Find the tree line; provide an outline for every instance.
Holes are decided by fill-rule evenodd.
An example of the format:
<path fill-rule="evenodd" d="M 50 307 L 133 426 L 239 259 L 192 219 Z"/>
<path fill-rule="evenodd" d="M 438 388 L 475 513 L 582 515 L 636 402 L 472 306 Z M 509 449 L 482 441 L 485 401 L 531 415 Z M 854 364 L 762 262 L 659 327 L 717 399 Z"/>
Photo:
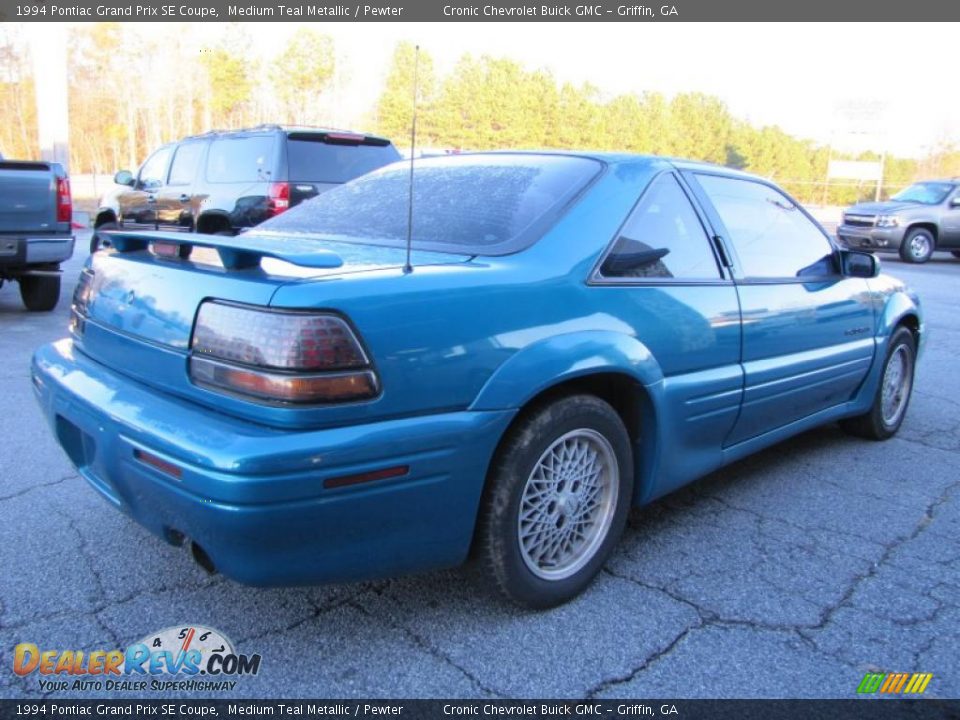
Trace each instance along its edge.
<path fill-rule="evenodd" d="M 230 24 L 213 44 L 199 25 L 138 28 L 135 24 L 97 23 L 71 27 L 68 52 L 71 171 L 108 174 L 121 167 L 133 167 L 161 143 L 214 128 L 224 129 L 268 122 L 317 125 L 335 125 L 336 52 L 333 39 L 313 29 L 301 27 L 277 55 L 264 59 L 251 53 L 250 25 Z M 742 169 L 778 180 L 804 202 L 847 203 L 873 194 L 873 184 L 824 184 L 829 159 L 843 157 L 824 146 L 789 134 L 776 127 L 757 127 L 733 115 L 719 98 L 695 91 L 669 97 L 653 92 L 605 97 L 596 85 L 561 83 L 548 71 L 528 68 L 510 58 L 463 55 L 449 74 L 440 77 L 428 52 L 420 51 L 418 74 L 418 146 L 465 151 L 500 148 L 590 149 L 659 154 L 707 161 Z M 6 23 L 0 31 L 0 150 L 9 157 L 36 158 L 36 115 L 29 55 L 16 25 Z M 394 50 L 379 97 L 362 128 L 392 138 L 400 148 L 409 143 L 413 106 L 414 46 L 403 41 Z M 923 159 L 885 158 L 885 193 L 921 177 L 960 173 L 960 149 L 946 145 Z M 878 155 L 866 153 L 846 159 L 878 160 Z"/>

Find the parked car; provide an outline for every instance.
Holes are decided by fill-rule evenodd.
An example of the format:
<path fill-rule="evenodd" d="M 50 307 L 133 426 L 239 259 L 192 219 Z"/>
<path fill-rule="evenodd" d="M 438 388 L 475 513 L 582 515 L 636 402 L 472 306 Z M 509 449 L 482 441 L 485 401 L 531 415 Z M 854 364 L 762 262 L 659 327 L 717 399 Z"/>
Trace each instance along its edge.
<path fill-rule="evenodd" d="M 0 287 L 6 281 L 17 281 L 23 303 L 30 311 L 50 311 L 58 304 L 60 290 L 60 264 L 72 256 L 74 241 L 72 226 L 72 201 L 69 178 L 60 163 L 5 160 L 0 154 Z"/>
<path fill-rule="evenodd" d="M 169 230 L 234 235 L 338 185 L 401 158 L 389 140 L 365 134 L 327 129 L 266 125 L 250 129 L 207 133 L 164 145 L 151 154 L 135 174 L 123 169 L 113 177 L 117 187 L 103 198 L 94 222 L 96 230 L 135 229 Z M 90 243 L 94 253 L 105 237 L 97 232 Z"/>
<path fill-rule="evenodd" d="M 840 241 L 847 247 L 870 251 L 896 251 L 905 262 L 926 263 L 936 250 L 950 251 L 954 257 L 960 258 L 960 180 L 955 179 L 918 182 L 908 187 L 885 202 L 860 203 L 846 210 L 837 232 Z"/>
<path fill-rule="evenodd" d="M 236 237 L 117 231 L 112 250 L 91 256 L 76 292 L 69 337 L 37 350 L 31 368 L 40 403 L 67 455 L 96 490 L 158 536 L 190 546 L 195 559 L 243 583 L 278 585 L 350 580 L 457 565 L 475 548 L 491 582 L 519 604 L 542 608 L 568 600 L 587 587 L 623 531 L 629 506 L 646 504 L 728 463 L 831 420 L 864 437 L 884 440 L 897 432 L 908 409 L 916 357 L 925 337 L 918 298 L 899 281 L 881 274 L 874 255 L 842 249 L 784 191 L 758 177 L 710 165 L 630 155 L 489 153 L 418 160 L 410 203 L 410 165 L 401 162 L 352 181 Z"/>

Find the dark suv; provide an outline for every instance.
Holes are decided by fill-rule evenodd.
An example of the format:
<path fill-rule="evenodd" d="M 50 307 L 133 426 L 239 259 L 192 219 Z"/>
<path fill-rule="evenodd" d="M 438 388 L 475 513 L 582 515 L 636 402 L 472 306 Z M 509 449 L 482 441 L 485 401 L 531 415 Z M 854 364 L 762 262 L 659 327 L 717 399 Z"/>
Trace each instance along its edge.
<path fill-rule="evenodd" d="M 329 189 L 401 158 L 390 140 L 365 134 L 328 129 L 266 125 L 237 131 L 214 131 L 161 146 L 142 164 L 136 174 L 121 169 L 113 178 L 118 186 L 102 199 L 94 225 L 99 230 L 126 228 L 191 231 L 214 234 L 233 234 L 255 225 Z M 94 252 L 105 239 L 94 233 L 90 251 Z"/>

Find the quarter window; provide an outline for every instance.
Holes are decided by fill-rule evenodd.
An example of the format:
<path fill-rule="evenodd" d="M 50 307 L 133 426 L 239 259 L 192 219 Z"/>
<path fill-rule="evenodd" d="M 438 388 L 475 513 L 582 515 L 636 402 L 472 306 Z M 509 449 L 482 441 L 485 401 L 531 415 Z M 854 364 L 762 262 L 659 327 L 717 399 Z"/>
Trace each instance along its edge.
<path fill-rule="evenodd" d="M 203 144 L 199 142 L 189 142 L 181 145 L 177 148 L 170 171 L 168 184 L 172 186 L 190 185 L 194 179 L 203 149 Z"/>
<path fill-rule="evenodd" d="M 837 273 L 832 247 L 823 233 L 787 196 L 767 185 L 747 180 L 709 175 L 697 175 L 698 180 L 726 227 L 741 264 L 743 275 L 748 278 L 806 278 L 830 276 Z"/>
<path fill-rule="evenodd" d="M 706 233 L 688 198 L 674 175 L 668 174 L 660 177 L 648 188 L 622 228 L 618 237 L 601 267 L 601 275 L 606 278 L 670 278 L 700 280 L 719 280 L 720 272 Z"/>

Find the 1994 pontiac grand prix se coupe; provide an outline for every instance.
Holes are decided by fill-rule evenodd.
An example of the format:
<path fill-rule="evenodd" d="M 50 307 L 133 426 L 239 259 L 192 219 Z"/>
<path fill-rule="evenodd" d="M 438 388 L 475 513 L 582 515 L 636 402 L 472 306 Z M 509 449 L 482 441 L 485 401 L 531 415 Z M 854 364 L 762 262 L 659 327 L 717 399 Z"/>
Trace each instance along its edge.
<path fill-rule="evenodd" d="M 768 181 L 724 168 L 652 157 L 561 153 L 486 153 L 418 160 L 414 174 L 410 266 L 406 250 L 411 193 L 409 165 L 392 165 L 339 187 L 240 236 L 114 232 L 111 249 L 90 257 L 74 296 L 69 337 L 38 349 L 31 369 L 37 397 L 60 444 L 86 480 L 111 503 L 172 544 L 188 543 L 197 561 L 246 584 L 279 585 L 351 580 L 457 565 L 474 549 L 497 587 L 519 604 L 544 608 L 568 600 L 588 586 L 620 537 L 630 506 L 642 505 L 732 461 L 830 420 L 860 436 L 881 440 L 896 433 L 906 414 L 924 327 L 917 298 L 865 253 L 839 249 L 797 203 Z"/>

